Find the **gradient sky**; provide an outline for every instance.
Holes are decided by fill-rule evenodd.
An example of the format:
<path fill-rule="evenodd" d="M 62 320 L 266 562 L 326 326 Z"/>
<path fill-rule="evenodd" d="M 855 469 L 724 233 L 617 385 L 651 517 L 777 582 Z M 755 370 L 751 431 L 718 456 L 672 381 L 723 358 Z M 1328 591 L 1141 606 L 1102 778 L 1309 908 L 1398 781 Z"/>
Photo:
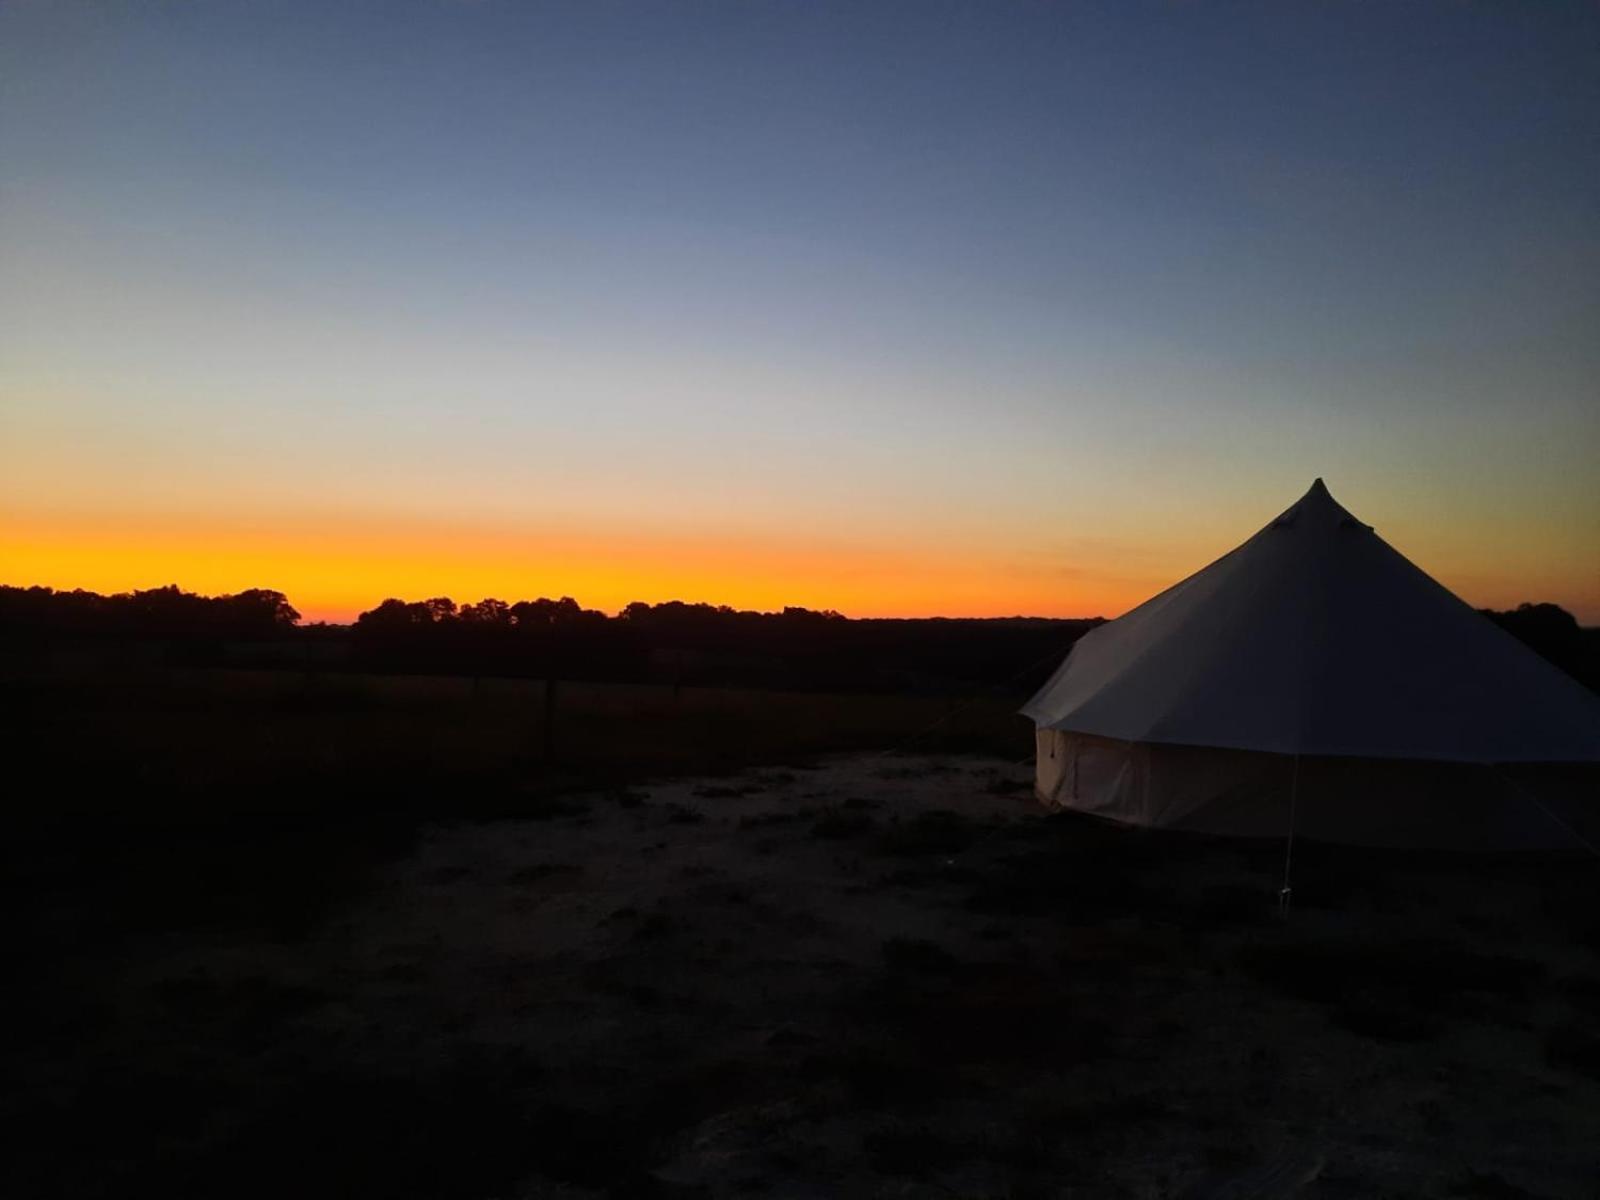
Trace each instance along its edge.
<path fill-rule="evenodd" d="M 1230 549 L 1324 476 L 1335 496 L 1446 585 L 1480 606 L 1550 599 L 1600 623 L 1600 6 L 1588 4 L 507 3 L 14 3 L 0 4 L 0 581 L 113 590 L 170 583 L 208 592 L 275 586 L 310 616 L 344 619 L 386 597 L 567 595 L 610 611 L 633 599 L 834 607 L 854 615 L 1113 615 Z"/>

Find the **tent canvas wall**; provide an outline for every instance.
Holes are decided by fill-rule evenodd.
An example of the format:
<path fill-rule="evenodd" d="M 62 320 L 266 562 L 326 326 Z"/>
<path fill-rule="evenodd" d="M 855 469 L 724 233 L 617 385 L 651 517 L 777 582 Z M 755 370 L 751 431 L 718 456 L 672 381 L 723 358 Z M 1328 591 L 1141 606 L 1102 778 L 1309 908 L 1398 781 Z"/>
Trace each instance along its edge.
<path fill-rule="evenodd" d="M 1037 723 L 1037 789 L 1042 800 L 1134 824 L 1256 836 L 1282 836 L 1290 830 L 1290 801 L 1298 834 L 1367 844 L 1472 848 L 1525 848 L 1581 845 L 1595 821 L 1594 770 L 1569 765 L 1600 763 L 1600 698 L 1452 595 L 1340 506 L 1318 479 L 1301 499 L 1232 553 L 1080 639 L 1056 673 L 1022 711 Z"/>

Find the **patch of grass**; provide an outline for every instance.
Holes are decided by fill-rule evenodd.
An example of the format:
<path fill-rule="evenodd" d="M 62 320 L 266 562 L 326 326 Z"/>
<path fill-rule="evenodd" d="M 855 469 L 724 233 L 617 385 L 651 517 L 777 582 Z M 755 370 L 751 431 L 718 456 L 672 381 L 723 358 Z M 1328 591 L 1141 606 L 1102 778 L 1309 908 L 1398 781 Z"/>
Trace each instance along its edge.
<path fill-rule="evenodd" d="M 130 672 L 110 664 L 88 673 L 16 680 L 6 689 L 23 718 L 13 779 L 52 794 L 52 804 L 19 815 L 40 829 L 58 829 L 84 816 L 111 817 L 136 812 L 139 823 L 266 813 L 312 816 L 399 811 L 424 819 L 515 815 L 518 787 L 532 775 L 551 788 L 593 791 L 659 778 L 780 766 L 786 776 L 813 769 L 812 755 L 892 744 L 945 708 L 945 701 L 925 696 L 815 693 L 708 687 L 678 698 L 668 686 L 564 682 L 553 744 L 547 757 L 540 738 L 542 701 L 513 680 L 478 704 L 470 679 L 341 673 L 318 680 L 316 703 L 280 699 L 307 691 L 301 671 L 181 669 Z M 968 707 L 937 741 L 995 747 L 1014 758 L 1032 737 L 1006 696 Z M 629 728 L 628 751 L 619 756 L 615 738 L 620 723 Z M 71 762 L 74 787 L 62 789 L 62 763 Z M 750 784 L 720 788 L 747 795 Z M 776 774 L 754 787 L 783 783 Z"/>
<path fill-rule="evenodd" d="M 1260 923 L 1269 918 L 1275 910 L 1276 896 L 1265 886 L 1230 883 L 1204 886 L 1191 908 L 1193 921 L 1204 924 L 1231 923 Z"/>
<path fill-rule="evenodd" d="M 1328 941 L 1258 943 L 1241 949 L 1238 961 L 1246 972 L 1282 993 L 1332 1007 L 1335 1022 L 1355 1032 L 1384 1039 L 1414 1041 L 1437 1034 L 1443 1015 L 1475 1014 L 1485 999 L 1506 1004 L 1523 1000 L 1545 972 L 1538 962 L 1508 956 L 1484 954 L 1436 941 Z"/>
<path fill-rule="evenodd" d="M 876 1170 L 885 1174 L 917 1178 L 956 1166 L 974 1157 L 973 1149 L 963 1140 L 925 1126 L 900 1123 L 867 1132 L 861 1139 L 861 1145 Z"/>
<path fill-rule="evenodd" d="M 874 848 L 880 854 L 897 856 L 952 855 L 965 850 L 974 844 L 990 830 L 986 825 L 957 813 L 946 810 L 933 810 L 902 821 L 894 822 L 884 827 L 875 841 Z"/>
<path fill-rule="evenodd" d="M 1016 963 L 988 963 L 981 969 L 963 968 L 937 951 L 913 943 L 890 952 L 910 960 L 905 967 L 887 969 L 880 986 L 863 997 L 855 1016 L 865 1025 L 877 1028 L 881 1040 L 929 1057 L 947 1070 L 1004 1063 L 1065 1067 L 1091 1061 L 1106 1053 L 1103 1024 L 1081 1011 L 1065 982 L 1057 974 Z"/>
<path fill-rule="evenodd" d="M 1200 862 L 1215 863 L 1223 847 L 1195 836 L 1120 827 L 1072 813 L 1056 813 L 1044 817 L 992 825 L 995 854 L 982 864 L 967 906 L 973 911 L 1006 916 L 1042 916 L 1067 913 L 1083 919 L 1103 919 L 1133 912 L 1188 924 L 1198 920 L 1195 898 L 1184 893 L 1181 882 Z M 1238 897 L 1218 894 L 1217 904 L 1232 906 Z"/>
<path fill-rule="evenodd" d="M 678 921 L 667 913 L 657 911 L 647 914 L 638 921 L 631 936 L 637 941 L 659 940 L 676 931 L 678 927 Z"/>
<path fill-rule="evenodd" d="M 1580 944 L 1585 946 L 1600 957 L 1600 920 L 1583 926 L 1575 935 L 1575 940 Z"/>
<path fill-rule="evenodd" d="M 882 942 L 881 953 L 885 966 L 892 972 L 918 972 L 945 975 L 959 974 L 966 965 L 942 946 L 924 939 L 893 937 Z"/>
<path fill-rule="evenodd" d="M 885 873 L 881 878 L 881 886 L 889 888 L 921 889 L 946 887 L 957 884 L 965 884 L 973 882 L 974 874 L 969 868 L 944 861 L 923 861 L 895 868 Z"/>
<path fill-rule="evenodd" d="M 692 894 L 697 902 L 720 906 L 728 906 L 743 909 L 753 905 L 753 897 L 747 888 L 739 884 L 726 881 L 717 881 L 698 886 Z"/>
<path fill-rule="evenodd" d="M 802 1075 L 813 1080 L 831 1080 L 844 1087 L 850 1104 L 870 1110 L 920 1111 L 949 1096 L 967 1091 L 969 1084 L 947 1064 L 921 1052 L 915 1047 L 871 1038 L 857 1043 L 831 1046 L 803 1061 Z"/>
<path fill-rule="evenodd" d="M 1033 785 L 1032 781 L 1008 779 L 998 777 L 989 781 L 984 790 L 990 795 L 1011 795 L 1031 791 Z"/>
<path fill-rule="evenodd" d="M 529 820 L 549 820 L 586 815 L 590 810 L 589 804 L 581 797 L 556 791 L 546 791 L 530 790 L 524 794 L 506 814 Z"/>
<path fill-rule="evenodd" d="M 407 1200 L 461 1200 L 499 1193 L 527 1175 L 559 1160 L 563 1142 L 536 1118 L 535 1099 L 541 1075 L 537 1062 L 498 1049 L 491 1055 L 462 1054 L 445 1067 L 373 1073 L 342 1066 L 326 1066 L 291 1081 L 264 1078 L 246 1095 L 216 1083 L 144 1072 L 106 1081 L 106 1087 L 87 1090 L 65 1110 L 33 1116 L 50 1122 L 29 1139 L 29 1155 L 49 1155 L 50 1173 L 39 1172 L 36 1181 L 47 1186 L 27 1194 L 224 1195 L 251 1200 L 275 1200 L 283 1196 L 384 1196 Z M 96 1132 L 96 1154 L 76 1156 L 53 1144 L 58 1137 L 81 1139 L 88 1129 Z M 92 1172 L 60 1169 L 72 1157 L 101 1159 Z M 225 1104 L 231 1113 L 225 1124 L 208 1119 L 207 1110 Z M 107 1189 L 87 1185 L 96 1178 L 113 1185 Z"/>
<path fill-rule="evenodd" d="M 63 839 L 18 837 L 0 851 L 0 874 L 31 897 L 30 917 L 11 944 L 13 955 L 55 957 L 66 944 L 80 952 L 96 943 L 115 946 L 139 932 L 256 934 L 279 944 L 301 940 L 319 925 L 329 910 L 365 887 L 375 867 L 412 849 L 417 827 L 408 818 L 374 814 L 362 819 L 260 818 L 220 813 L 216 820 L 138 825 L 115 819 L 95 820 Z"/>
<path fill-rule="evenodd" d="M 1091 1171 L 1095 1160 L 1107 1154 L 1115 1142 L 1133 1133 L 1147 1139 L 1174 1113 L 1159 1093 L 1098 1094 L 1090 1098 L 1074 1091 L 1033 1097 L 1012 1126 L 1000 1128 L 983 1141 L 983 1157 L 1013 1172 L 1049 1174 L 1038 1194 L 1042 1196 L 1060 1196 L 1060 1178 L 1064 1168 L 1075 1174 Z"/>
<path fill-rule="evenodd" d="M 927 778 L 954 773 L 955 768 L 948 764 L 934 761 L 919 764 L 884 767 L 874 773 L 881 779 L 901 781 Z"/>
<path fill-rule="evenodd" d="M 1339 1002 L 1331 1013 L 1334 1024 L 1355 1033 L 1383 1041 L 1418 1042 L 1432 1039 L 1442 1031 L 1443 1021 L 1436 1011 L 1419 1007 L 1403 993 L 1391 989 L 1370 988 L 1353 991 Z"/>
<path fill-rule="evenodd" d="M 1075 857 L 1066 858 L 1048 849 L 1008 856 L 987 866 L 976 878 L 966 906 L 973 912 L 997 916 L 1042 916 L 1059 914 L 1102 917 L 1151 906 L 1151 894 L 1137 875 L 1119 870 L 1115 863 Z"/>
<path fill-rule="evenodd" d="M 706 785 L 698 787 L 694 790 L 694 796 L 705 799 L 735 799 L 758 793 L 763 790 L 760 786 L 744 784 L 742 785 Z"/>
<path fill-rule="evenodd" d="M 1201 1152 L 1202 1160 L 1208 1170 L 1217 1173 L 1238 1173 L 1251 1162 L 1251 1155 L 1248 1149 L 1233 1141 L 1208 1143 Z"/>
<path fill-rule="evenodd" d="M 769 1034 L 765 1040 L 766 1045 L 779 1049 L 796 1049 L 814 1046 L 818 1041 L 816 1035 L 788 1026 L 782 1026 Z"/>
<path fill-rule="evenodd" d="M 174 1023 L 191 1029 L 222 1025 L 240 1042 L 251 1047 L 264 1045 L 275 1039 L 284 1025 L 299 1018 L 328 1002 L 332 996 L 318 988 L 263 976 L 219 978 L 204 975 L 166 979 L 156 985 L 156 995 Z"/>
<path fill-rule="evenodd" d="M 1462 992 L 1476 992 L 1509 997 L 1524 997 L 1544 975 L 1544 967 L 1533 960 L 1481 953 L 1437 941 L 1324 941 L 1256 943 L 1241 950 L 1240 962 L 1248 972 L 1282 990 L 1306 999 L 1329 1001 L 1341 999 L 1355 987 L 1384 985 L 1430 999 Z"/>
<path fill-rule="evenodd" d="M 1098 1134 L 1120 1127 L 1148 1127 L 1156 1122 L 1171 1118 L 1174 1112 L 1162 1092 L 1135 1091 L 1120 1094 L 1099 1096 L 1087 1099 L 1073 1097 L 1050 1106 L 1045 1113 L 1036 1114 L 1035 1121 L 1056 1129 L 1067 1129 Z"/>
<path fill-rule="evenodd" d="M 1546 1036 L 1544 1048 L 1546 1061 L 1553 1066 L 1600 1081 L 1600 1035 L 1574 1023 L 1553 1028 Z"/>
<path fill-rule="evenodd" d="M 1559 982 L 1558 989 L 1570 1005 L 1583 1012 L 1600 1018 L 1600 975 L 1569 975 Z"/>
<path fill-rule="evenodd" d="M 0 1179 L 8 1196 L 26 1196 L 34 1200 L 66 1200 L 81 1196 L 218 1194 L 173 1187 L 187 1173 L 176 1147 L 198 1130 L 203 1130 L 212 1111 L 239 1105 L 238 1089 L 182 1071 L 155 1066 L 107 1072 L 91 1086 L 40 1095 L 23 1104 L 12 1100 L 7 1106 L 7 1153 L 0 1165 Z"/>
<path fill-rule="evenodd" d="M 810 837 L 826 840 L 842 840 L 865 835 L 878 827 L 872 815 L 862 812 L 835 808 L 824 810 L 810 828 Z"/>
<path fill-rule="evenodd" d="M 555 863 L 539 863 L 519 868 L 511 872 L 507 877 L 507 882 L 514 885 L 523 886 L 538 883 L 555 876 L 581 873 L 582 868 L 573 864 Z"/>
<path fill-rule="evenodd" d="M 1533 1200 L 1536 1195 L 1511 1183 L 1495 1172 L 1480 1172 L 1469 1169 L 1464 1176 L 1452 1185 L 1451 1194 L 1455 1196 L 1468 1197 L 1474 1200 Z"/>
<path fill-rule="evenodd" d="M 736 827 L 741 830 L 766 828 L 778 825 L 795 823 L 803 818 L 801 813 L 794 811 L 777 811 L 775 812 L 747 815 L 739 817 Z"/>
<path fill-rule="evenodd" d="M 666 990 L 646 981 L 619 979 L 602 976 L 594 979 L 591 986 L 598 992 L 621 998 L 646 1011 L 657 1011 L 667 1006 L 672 998 Z"/>

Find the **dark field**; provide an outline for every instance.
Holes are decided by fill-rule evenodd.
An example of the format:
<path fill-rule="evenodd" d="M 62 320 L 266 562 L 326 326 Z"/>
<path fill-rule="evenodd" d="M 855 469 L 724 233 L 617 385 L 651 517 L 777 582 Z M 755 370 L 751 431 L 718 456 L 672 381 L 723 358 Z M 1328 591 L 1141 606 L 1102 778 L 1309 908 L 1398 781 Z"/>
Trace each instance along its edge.
<path fill-rule="evenodd" d="M 537 682 L 165 671 L 10 680 L 16 755 L 5 863 L 15 900 L 0 1189 L 8 1196 L 721 1197 L 1595 1196 L 1600 1172 L 1600 874 L 1592 859 L 1470 860 L 1298 846 L 1292 917 L 1274 915 L 1283 847 L 1132 833 L 1038 811 L 1028 795 L 1030 730 L 997 695 L 952 716 L 950 700 L 564 684 L 548 721 Z"/>

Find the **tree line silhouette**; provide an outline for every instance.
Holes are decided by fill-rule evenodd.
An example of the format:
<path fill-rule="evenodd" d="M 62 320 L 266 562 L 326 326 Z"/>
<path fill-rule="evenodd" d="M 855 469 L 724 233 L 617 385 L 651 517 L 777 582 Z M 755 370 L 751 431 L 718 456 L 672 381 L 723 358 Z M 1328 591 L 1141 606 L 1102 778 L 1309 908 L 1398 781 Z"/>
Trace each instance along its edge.
<path fill-rule="evenodd" d="M 411 602 L 389 599 L 360 615 L 350 630 L 354 656 L 373 669 L 733 685 L 754 687 L 922 690 L 995 682 L 1031 659 L 1060 652 L 1096 621 L 1033 619 L 967 620 L 851 620 L 834 611 L 790 606 L 776 612 L 758 612 L 698 602 L 630 603 L 614 616 L 583 607 L 570 597 L 509 603 L 492 598 L 463 606 L 443 597 Z"/>
<path fill-rule="evenodd" d="M 500 631 L 539 632 L 557 629 L 597 628 L 614 621 L 636 628 L 710 632 L 730 627 L 848 620 L 836 611 L 788 607 L 776 613 L 740 610 L 727 606 L 670 601 L 654 605 L 642 602 L 629 603 L 613 618 L 600 611 L 581 607 L 571 596 L 510 603 L 493 598 L 458 606 L 452 599 L 441 597 L 415 602 L 387 599 L 357 617 L 354 628 L 359 631 L 392 632 L 451 628 Z"/>
<path fill-rule="evenodd" d="M 282 635 L 296 628 L 301 618 L 282 592 L 265 589 L 249 589 L 236 594 L 210 597 L 184 591 L 173 584 L 164 587 L 107 595 L 84 590 L 59 591 L 46 587 L 0 586 L 0 628 L 44 633 L 179 638 L 197 636 L 253 637 Z"/>
<path fill-rule="evenodd" d="M 895 620 L 847 618 L 838 613 L 791 606 L 774 613 L 701 603 L 631 603 L 614 616 L 584 607 L 571 597 L 459 604 L 451 598 L 386 599 L 344 626 L 302 623 L 283 594 L 256 588 L 233 596 L 203 597 L 171 587 L 104 596 L 88 592 L 0 586 L 0 635 L 13 647 L 99 642 L 139 643 L 173 665 L 303 666 L 314 669 L 514 676 L 792 689 L 939 691 L 989 685 L 1011 679 L 1025 663 L 1039 664 L 1013 684 L 1020 689 L 1043 678 L 1076 637 L 1098 621 L 1036 618 Z"/>
<path fill-rule="evenodd" d="M 194 665 L 281 665 L 314 661 L 330 669 L 643 681 L 787 688 L 933 690 L 1003 684 L 1022 691 L 1043 681 L 1075 639 L 1101 619 L 1007 618 L 851 619 L 833 611 L 790 607 L 772 613 L 701 603 L 631 603 L 614 616 L 583 607 L 572 597 L 459 604 L 445 596 L 416 601 L 387 598 L 346 626 L 305 624 L 283 593 L 266 588 L 207 598 L 173 586 L 113 594 L 0 585 L 0 631 L 14 650 L 32 644 L 94 641 L 159 643 L 169 649 L 169 660 Z M 1507 611 L 1480 610 L 1512 634 L 1590 686 L 1600 689 L 1600 630 L 1584 629 L 1557 604 L 1524 604 Z"/>

